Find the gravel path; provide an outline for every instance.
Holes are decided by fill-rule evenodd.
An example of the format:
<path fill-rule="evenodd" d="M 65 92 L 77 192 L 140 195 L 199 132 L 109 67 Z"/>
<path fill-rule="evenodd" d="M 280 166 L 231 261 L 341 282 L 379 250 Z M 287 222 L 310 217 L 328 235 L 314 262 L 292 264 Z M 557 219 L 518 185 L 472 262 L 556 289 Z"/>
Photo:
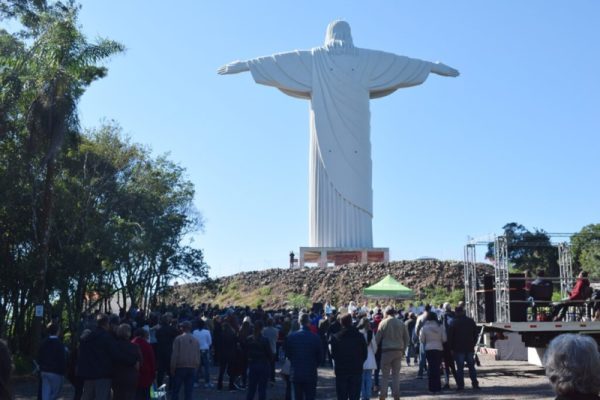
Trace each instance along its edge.
<path fill-rule="evenodd" d="M 466 389 L 461 392 L 450 390 L 434 396 L 430 395 L 427 390 L 427 379 L 420 380 L 416 378 L 417 368 L 413 366 L 408 367 L 404 366 L 401 373 L 401 398 L 412 398 L 421 400 L 434 399 L 548 399 L 554 398 L 551 388 L 543 373 L 543 369 L 518 361 L 504 361 L 482 360 L 484 365 L 478 368 L 478 376 L 482 389 L 478 391 L 471 390 L 468 375 L 465 369 L 466 381 Z M 321 368 L 319 372 L 319 381 L 317 391 L 317 399 L 335 399 L 335 378 L 333 372 L 330 368 Z M 194 399 L 211 400 L 245 400 L 245 391 L 234 392 L 200 389 L 195 389 Z M 35 399 L 36 387 L 35 381 L 30 379 L 19 379 L 15 384 L 16 400 Z M 276 384 L 268 388 L 267 395 L 267 400 L 284 400 L 284 383 L 278 378 Z M 69 384 L 65 384 L 61 399 L 72 399 L 72 389 Z M 213 369 L 212 376 L 216 376 L 216 369 Z M 454 386 L 451 378 L 451 386 Z"/>

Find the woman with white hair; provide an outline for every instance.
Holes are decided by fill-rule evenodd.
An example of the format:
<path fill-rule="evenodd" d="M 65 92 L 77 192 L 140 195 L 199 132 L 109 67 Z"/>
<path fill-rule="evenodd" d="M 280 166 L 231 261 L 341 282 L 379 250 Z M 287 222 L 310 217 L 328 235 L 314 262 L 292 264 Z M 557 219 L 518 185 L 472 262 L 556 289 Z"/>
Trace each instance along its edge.
<path fill-rule="evenodd" d="M 545 359 L 545 366 L 546 374 L 557 396 L 557 400 L 593 399 L 600 400 L 598 394 L 600 390 L 600 355 L 598 351 L 598 346 L 595 340 L 589 336 L 572 334 L 563 334 L 552 340 L 546 352 Z"/>

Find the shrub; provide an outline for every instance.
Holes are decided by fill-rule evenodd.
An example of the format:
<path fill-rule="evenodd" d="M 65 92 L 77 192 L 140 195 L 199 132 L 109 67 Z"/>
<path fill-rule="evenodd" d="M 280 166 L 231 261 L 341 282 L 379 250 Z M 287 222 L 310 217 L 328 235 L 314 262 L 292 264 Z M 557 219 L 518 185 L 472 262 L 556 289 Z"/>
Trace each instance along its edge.
<path fill-rule="evenodd" d="M 427 304 L 431 304 L 437 306 L 440 304 L 447 302 L 451 304 L 454 308 L 460 301 L 464 301 L 464 289 L 458 289 L 450 291 L 442 287 L 435 287 L 433 288 L 425 288 L 421 294 L 422 301 Z"/>
<path fill-rule="evenodd" d="M 290 293 L 288 297 L 288 304 L 293 308 L 298 308 L 298 309 L 311 307 L 310 306 L 311 304 L 311 300 L 306 296 L 301 294 Z"/>

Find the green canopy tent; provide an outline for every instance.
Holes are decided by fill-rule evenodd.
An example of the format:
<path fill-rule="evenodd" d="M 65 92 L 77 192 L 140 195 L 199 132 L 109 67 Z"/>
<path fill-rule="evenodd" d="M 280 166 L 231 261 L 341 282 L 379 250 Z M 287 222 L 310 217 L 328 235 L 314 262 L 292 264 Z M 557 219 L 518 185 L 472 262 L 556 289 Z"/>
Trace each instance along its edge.
<path fill-rule="evenodd" d="M 400 283 L 390 275 L 386 275 L 383 279 L 371 286 L 363 289 L 363 294 L 368 297 L 379 298 L 413 299 L 415 295 L 413 291 Z"/>

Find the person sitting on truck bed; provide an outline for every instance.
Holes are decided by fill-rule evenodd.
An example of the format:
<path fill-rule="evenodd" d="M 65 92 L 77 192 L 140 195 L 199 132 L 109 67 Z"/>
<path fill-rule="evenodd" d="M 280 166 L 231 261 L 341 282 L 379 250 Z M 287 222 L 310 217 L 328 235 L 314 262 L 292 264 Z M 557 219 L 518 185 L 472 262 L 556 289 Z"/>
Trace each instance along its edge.
<path fill-rule="evenodd" d="M 563 400 L 579 399 L 600 400 L 598 393 L 600 389 L 600 376 L 597 372 L 600 368 L 600 356 L 596 341 L 587 335 L 563 334 L 553 339 L 550 343 L 545 355 L 545 372 L 556 395 L 556 399 Z"/>
<path fill-rule="evenodd" d="M 571 305 L 576 305 L 581 303 L 575 303 L 569 304 L 569 302 L 573 301 L 575 302 L 583 300 L 587 300 L 592 295 L 592 290 L 590 286 L 590 282 L 587 278 L 589 274 L 585 271 L 581 271 L 578 277 L 575 285 L 573 289 L 569 294 L 569 297 L 560 304 L 555 307 L 553 313 L 554 318 L 553 319 L 554 321 L 558 321 L 562 320 L 567 309 Z"/>
<path fill-rule="evenodd" d="M 545 270 L 538 270 L 536 279 L 532 282 L 530 288 L 529 293 L 533 300 L 537 302 L 550 302 L 552 298 L 553 290 L 553 285 L 551 281 L 545 278 Z"/>
<path fill-rule="evenodd" d="M 545 271 L 541 269 L 537 271 L 537 276 L 535 280 L 530 284 L 529 293 L 529 300 L 532 301 L 532 311 L 535 319 L 541 317 L 538 313 L 538 307 L 548 307 L 552 298 L 553 290 L 553 285 L 551 281 L 545 278 Z M 544 315 L 546 313 L 541 313 Z"/>

